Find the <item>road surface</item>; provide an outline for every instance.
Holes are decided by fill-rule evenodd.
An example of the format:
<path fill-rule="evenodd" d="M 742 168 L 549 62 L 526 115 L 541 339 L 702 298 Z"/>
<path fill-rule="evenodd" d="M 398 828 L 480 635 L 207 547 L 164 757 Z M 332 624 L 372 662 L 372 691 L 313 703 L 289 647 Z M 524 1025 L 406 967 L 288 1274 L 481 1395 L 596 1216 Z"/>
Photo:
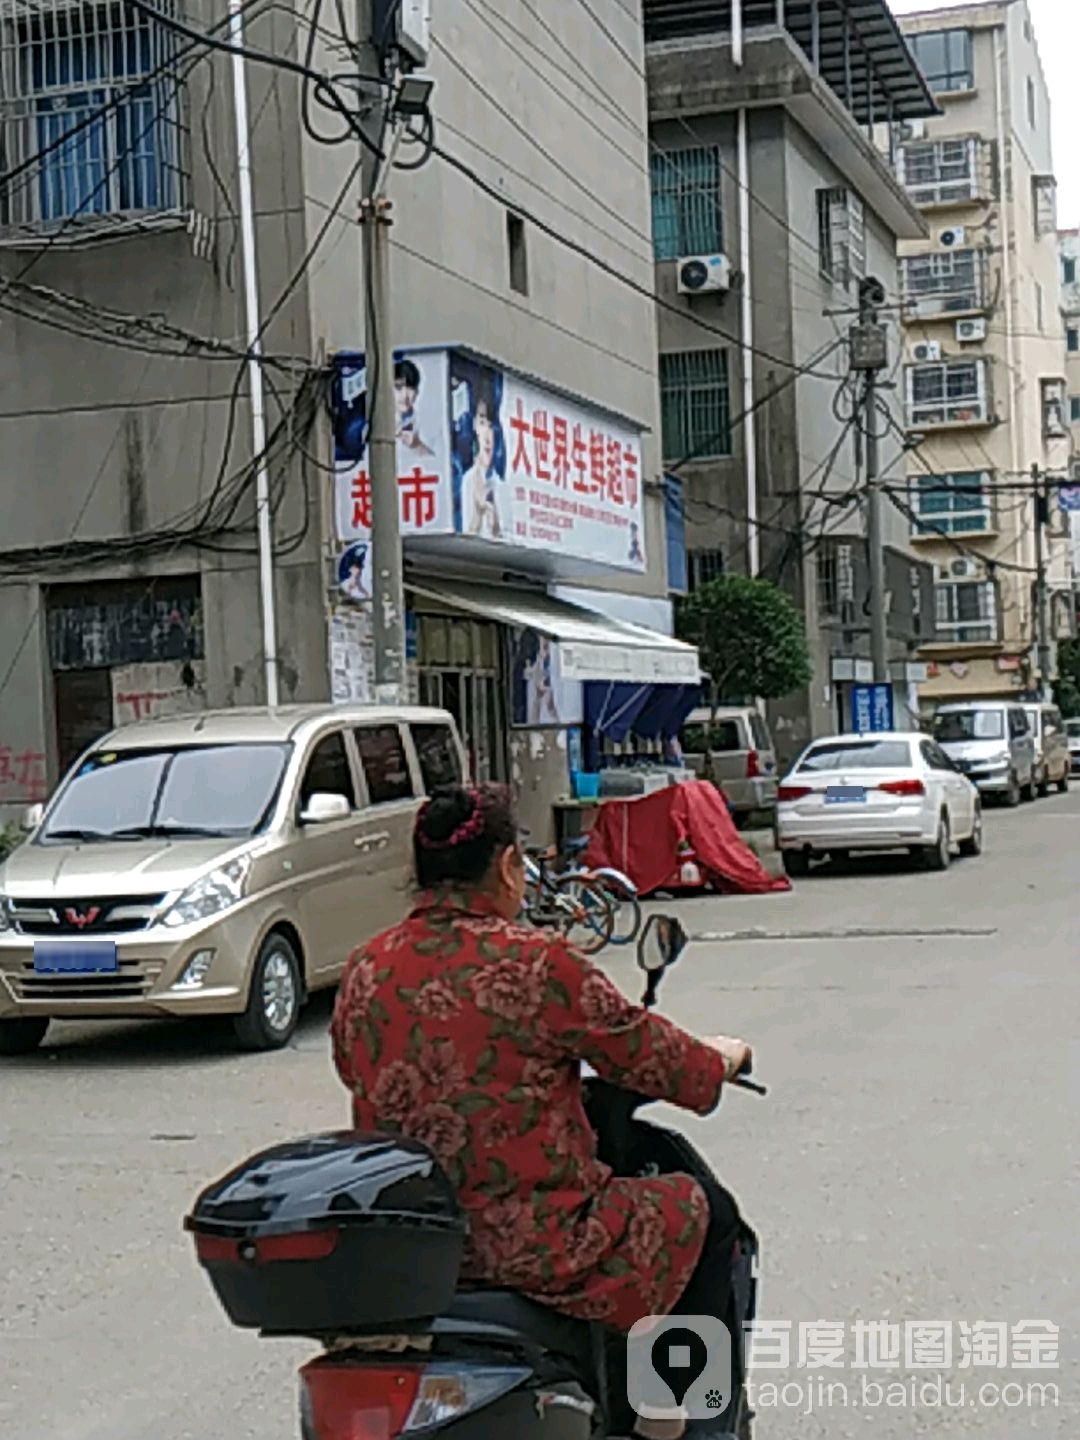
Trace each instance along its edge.
<path fill-rule="evenodd" d="M 886 860 L 810 878 L 789 896 L 695 900 L 679 907 L 697 941 L 665 984 L 665 1009 L 699 1031 L 743 1034 L 755 1042 L 768 1099 L 732 1092 L 712 1119 L 687 1122 L 758 1226 L 766 1251 L 761 1316 L 790 1329 L 790 1370 L 759 1370 L 758 1440 L 938 1435 L 1071 1437 L 1080 1433 L 1076 1362 L 1080 1323 L 1078 1194 L 1080 794 L 988 816 L 988 853 L 935 876 Z M 295 1366 L 310 1346 L 260 1341 L 230 1329 L 194 1263 L 180 1220 L 199 1188 L 247 1153 L 287 1137 L 344 1123 L 347 1109 L 327 1061 L 325 1001 L 314 1006 L 294 1044 L 280 1055 L 236 1057 L 218 1032 L 175 1025 L 54 1026 L 47 1049 L 27 1060 L 1 1062 L 0 1435 L 34 1440 L 296 1440 Z M 1061 1327 L 1060 1370 L 1027 1372 L 934 1365 L 942 1327 L 922 1333 L 922 1380 L 939 1372 L 968 1385 L 963 1404 L 873 1406 L 873 1383 L 897 1384 L 907 1368 L 888 1369 L 894 1325 L 946 1321 L 959 1352 L 961 1328 L 1048 1320 Z M 853 1370 L 855 1322 L 879 1322 L 882 1366 Z M 985 1382 L 1017 1384 L 1007 1409 L 974 1392 Z M 1030 1382 L 1058 1384 L 1060 1405 L 1028 1403 Z M 799 1365 L 799 1324 L 806 1344 L 824 1364 L 813 1372 Z M 629 956 L 617 952 L 607 967 L 635 988 Z M 838 1357 L 826 1321 L 846 1326 Z M 821 1386 L 830 1381 L 832 1406 L 820 1408 Z"/>

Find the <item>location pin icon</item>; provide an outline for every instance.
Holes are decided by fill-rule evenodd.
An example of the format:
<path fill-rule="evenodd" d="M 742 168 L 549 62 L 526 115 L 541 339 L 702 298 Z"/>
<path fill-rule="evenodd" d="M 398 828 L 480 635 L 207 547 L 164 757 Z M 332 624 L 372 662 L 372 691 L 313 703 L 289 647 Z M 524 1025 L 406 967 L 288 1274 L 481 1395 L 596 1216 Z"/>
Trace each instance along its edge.
<path fill-rule="evenodd" d="M 654 1343 L 651 1350 L 651 1359 L 654 1370 L 669 1388 L 677 1405 L 681 1406 L 688 1389 L 705 1371 L 709 1358 L 708 1345 L 696 1331 L 686 1327 L 677 1327 L 666 1330 Z"/>

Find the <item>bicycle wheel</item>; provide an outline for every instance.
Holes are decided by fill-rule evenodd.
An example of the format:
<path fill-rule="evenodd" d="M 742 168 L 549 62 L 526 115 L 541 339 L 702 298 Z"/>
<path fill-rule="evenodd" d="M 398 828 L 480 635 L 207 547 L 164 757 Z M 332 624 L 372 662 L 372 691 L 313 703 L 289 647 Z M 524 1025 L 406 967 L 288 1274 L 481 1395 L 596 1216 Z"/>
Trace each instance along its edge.
<path fill-rule="evenodd" d="M 610 895 L 602 886 L 589 878 L 571 874 L 556 880 L 556 897 L 562 911 L 559 926 L 570 943 L 586 954 L 594 954 L 601 950 L 611 939 L 615 921 L 615 908 Z"/>
<path fill-rule="evenodd" d="M 640 902 L 636 896 L 631 896 L 610 886 L 605 886 L 607 893 L 611 896 L 614 908 L 613 927 L 610 943 L 614 945 L 629 945 L 637 940 L 642 925 L 642 914 Z"/>

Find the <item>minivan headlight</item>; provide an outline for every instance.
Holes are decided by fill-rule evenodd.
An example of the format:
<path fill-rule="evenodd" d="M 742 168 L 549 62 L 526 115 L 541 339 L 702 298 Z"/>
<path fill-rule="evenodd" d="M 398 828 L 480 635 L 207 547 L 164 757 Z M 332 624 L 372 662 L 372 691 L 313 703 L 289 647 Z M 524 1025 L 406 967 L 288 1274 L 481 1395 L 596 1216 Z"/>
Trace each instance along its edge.
<path fill-rule="evenodd" d="M 174 927 L 195 923 L 224 911 L 239 902 L 244 896 L 246 883 L 251 867 L 251 855 L 242 855 L 197 880 L 184 891 L 164 916 L 162 922 L 165 926 Z"/>

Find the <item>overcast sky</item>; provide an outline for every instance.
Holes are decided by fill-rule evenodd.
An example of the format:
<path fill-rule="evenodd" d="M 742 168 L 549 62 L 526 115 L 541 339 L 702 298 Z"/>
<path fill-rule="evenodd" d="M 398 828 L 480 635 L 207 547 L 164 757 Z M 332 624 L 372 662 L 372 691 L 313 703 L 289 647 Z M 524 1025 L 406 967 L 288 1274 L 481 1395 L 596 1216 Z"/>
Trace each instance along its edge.
<path fill-rule="evenodd" d="M 1049 87 L 1052 111 L 1054 165 L 1058 186 L 1058 224 L 1064 228 L 1080 227 L 1080 153 L 1077 142 L 1080 131 L 1080 0 L 1028 0 L 1037 37 L 1040 56 Z M 888 0 L 897 15 L 933 9 L 955 8 L 968 0 Z"/>

